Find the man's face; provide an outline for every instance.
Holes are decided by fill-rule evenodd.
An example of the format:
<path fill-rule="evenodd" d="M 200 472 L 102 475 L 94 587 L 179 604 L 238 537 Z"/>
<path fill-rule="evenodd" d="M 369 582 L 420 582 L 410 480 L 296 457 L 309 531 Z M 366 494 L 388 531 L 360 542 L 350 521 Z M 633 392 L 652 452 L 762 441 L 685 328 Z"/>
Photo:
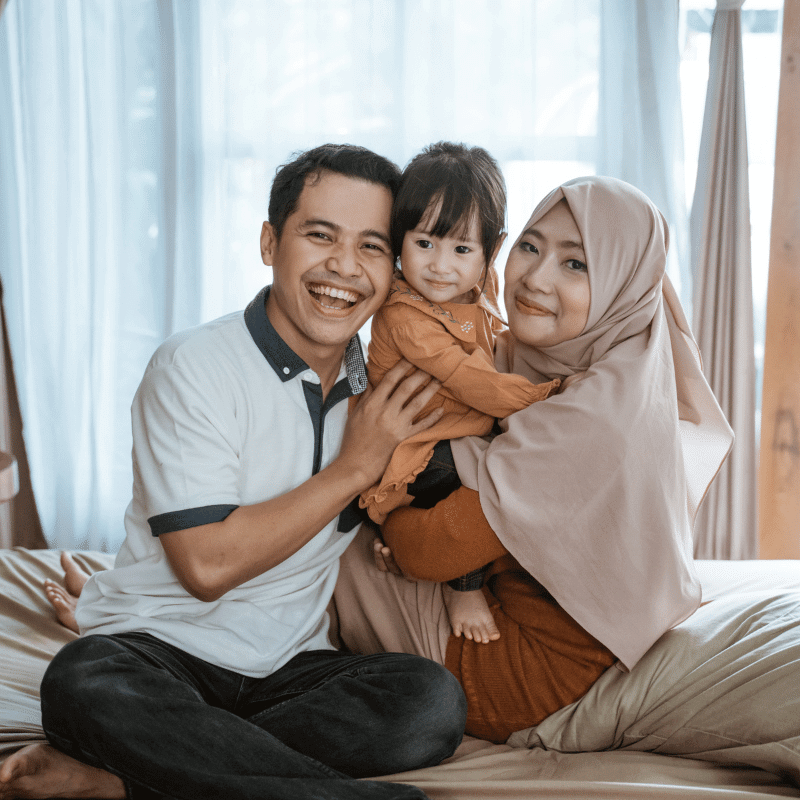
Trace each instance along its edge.
<path fill-rule="evenodd" d="M 315 181 L 307 182 L 301 193 L 295 211 L 287 218 L 279 241 L 270 223 L 264 222 L 261 238 L 262 261 L 273 268 L 273 284 L 267 304 L 268 317 L 276 330 L 290 347 L 310 364 L 316 359 L 339 358 L 350 339 L 376 311 L 386 298 L 391 281 L 394 263 L 389 237 L 392 194 L 384 186 L 326 171 Z"/>

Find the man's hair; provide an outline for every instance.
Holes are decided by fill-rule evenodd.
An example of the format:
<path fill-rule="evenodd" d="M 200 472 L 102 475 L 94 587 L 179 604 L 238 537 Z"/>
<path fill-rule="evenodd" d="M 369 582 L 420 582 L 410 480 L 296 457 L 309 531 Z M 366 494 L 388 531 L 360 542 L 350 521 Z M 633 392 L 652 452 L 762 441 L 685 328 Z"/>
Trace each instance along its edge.
<path fill-rule="evenodd" d="M 299 197 L 304 187 L 316 183 L 326 171 L 384 186 L 388 189 L 395 199 L 400 184 L 401 172 L 396 164 L 364 147 L 347 144 L 325 144 L 303 152 L 294 154 L 294 158 L 278 168 L 271 187 L 268 211 L 268 218 L 275 231 L 276 237 L 280 239 L 287 218 L 295 211 Z"/>
<path fill-rule="evenodd" d="M 393 207 L 391 227 L 391 239 L 394 252 L 400 254 L 405 233 L 414 229 L 432 205 L 439 205 L 435 223 L 429 233 L 438 237 L 466 235 L 473 219 L 477 219 L 480 239 L 487 266 L 493 254 L 498 238 L 505 229 L 506 201 L 505 184 L 497 162 L 484 148 L 443 141 L 428 146 L 410 161 L 403 172 L 403 179 Z"/>

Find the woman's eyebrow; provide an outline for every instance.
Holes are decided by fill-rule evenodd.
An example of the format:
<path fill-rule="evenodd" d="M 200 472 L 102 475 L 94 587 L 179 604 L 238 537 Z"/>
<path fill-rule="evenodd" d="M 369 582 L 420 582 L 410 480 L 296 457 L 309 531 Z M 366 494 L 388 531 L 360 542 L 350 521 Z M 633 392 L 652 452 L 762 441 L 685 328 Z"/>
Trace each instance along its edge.
<path fill-rule="evenodd" d="M 583 243 L 579 240 L 577 241 L 568 239 L 557 242 L 557 245 L 563 248 L 578 249 L 584 252 Z M 545 240 L 545 236 L 537 229 L 533 227 L 529 227 L 523 232 L 522 236 L 531 236 L 542 241 Z"/>

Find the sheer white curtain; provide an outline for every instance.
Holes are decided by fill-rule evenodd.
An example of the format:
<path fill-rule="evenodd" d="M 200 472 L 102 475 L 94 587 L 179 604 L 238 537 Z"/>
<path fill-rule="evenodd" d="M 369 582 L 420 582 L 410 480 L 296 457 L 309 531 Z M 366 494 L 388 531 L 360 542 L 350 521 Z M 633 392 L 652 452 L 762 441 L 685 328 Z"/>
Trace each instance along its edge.
<path fill-rule="evenodd" d="M 177 56 L 176 37 L 166 29 L 172 17 L 170 8 L 148 2 L 10 1 L 0 20 L 0 219 L 0 249 L 9 323 L 35 494 L 46 536 L 53 546 L 112 548 L 120 541 L 122 516 L 131 485 L 129 405 L 151 351 L 173 330 L 198 322 L 202 276 L 199 259 L 196 174 L 191 105 L 197 94 L 190 78 L 196 70 Z M 183 52 L 196 59 L 198 49 L 189 41 Z M 192 36 L 191 18 L 181 28 L 185 40 Z M 178 115 L 187 117 L 177 130 Z"/>
<path fill-rule="evenodd" d="M 690 307 L 692 285 L 687 256 L 687 224 L 683 174 L 683 141 L 680 97 L 678 23 L 678 3 L 644 3 L 627 0 L 605 0 L 602 4 L 602 31 L 603 55 L 600 94 L 601 105 L 598 174 L 613 175 L 636 185 L 652 199 L 664 214 L 670 226 L 669 272 L 684 304 Z"/>
<path fill-rule="evenodd" d="M 691 220 L 692 264 L 695 275 L 694 329 L 705 363 L 706 375 L 736 435 L 734 447 L 700 511 L 695 528 L 695 555 L 699 558 L 756 558 L 757 552 L 754 323 L 751 266 L 750 213 L 741 16 L 742 0 L 718 0 L 711 35 L 708 88 Z"/>
<path fill-rule="evenodd" d="M 509 187 L 509 228 L 514 236 L 541 195 L 562 180 L 600 170 L 631 181 L 656 198 L 677 230 L 685 225 L 685 209 L 674 201 L 680 142 L 672 129 L 681 112 L 677 97 L 677 5 L 619 0 L 498 0 L 324 0 L 9 0 L 0 23 L 0 259 L 36 497 L 51 546 L 116 549 L 122 536 L 122 515 L 131 490 L 129 404 L 150 353 L 171 332 L 243 306 L 270 276 L 259 260 L 258 235 L 274 170 L 295 151 L 325 141 L 352 141 L 372 148 L 403 164 L 421 147 L 440 138 L 485 145 L 502 163 Z M 644 147 L 631 147 L 625 132 L 647 139 Z"/>

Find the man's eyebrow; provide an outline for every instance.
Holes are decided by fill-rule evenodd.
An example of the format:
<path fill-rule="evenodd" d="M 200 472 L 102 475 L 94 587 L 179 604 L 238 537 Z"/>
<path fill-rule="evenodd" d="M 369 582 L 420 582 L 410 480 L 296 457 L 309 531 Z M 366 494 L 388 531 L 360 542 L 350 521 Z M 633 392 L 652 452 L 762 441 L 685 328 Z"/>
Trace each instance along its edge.
<path fill-rule="evenodd" d="M 303 228 L 317 226 L 325 227 L 335 232 L 342 230 L 340 226 L 328 220 L 320 218 L 310 218 L 301 223 L 300 227 Z"/>
<path fill-rule="evenodd" d="M 567 239 L 568 240 L 563 240 L 557 243 L 560 247 L 567 248 L 578 249 L 584 251 L 583 243 L 580 241 L 571 240 Z M 523 232 L 523 236 L 528 235 L 543 241 L 545 238 L 539 230 L 533 227 L 529 227 Z"/>
<path fill-rule="evenodd" d="M 362 236 L 373 238 L 377 238 L 391 248 L 391 242 L 387 235 L 375 229 L 369 229 L 362 231 Z"/>
<path fill-rule="evenodd" d="M 308 219 L 301 223 L 300 228 L 305 228 L 317 226 L 324 227 L 332 231 L 337 233 L 341 231 L 341 226 L 328 220 L 319 218 Z M 386 234 L 374 229 L 367 229 L 360 232 L 361 237 L 373 238 L 377 238 L 391 248 L 391 243 L 389 238 Z"/>

